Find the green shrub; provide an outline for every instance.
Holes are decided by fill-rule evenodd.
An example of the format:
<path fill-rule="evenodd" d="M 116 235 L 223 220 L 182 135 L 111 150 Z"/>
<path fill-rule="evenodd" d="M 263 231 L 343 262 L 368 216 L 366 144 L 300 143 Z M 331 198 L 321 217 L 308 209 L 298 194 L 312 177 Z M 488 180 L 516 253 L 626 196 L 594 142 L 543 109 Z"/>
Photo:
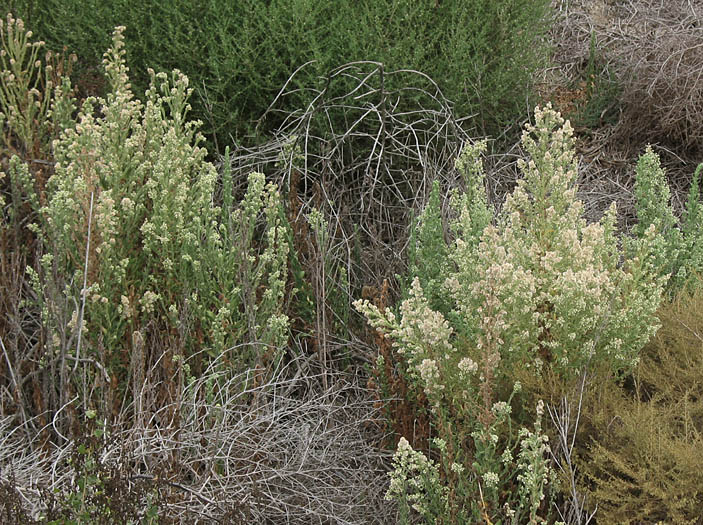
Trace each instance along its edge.
<path fill-rule="evenodd" d="M 584 204 L 576 200 L 574 142 L 570 125 L 549 107 L 535 112 L 536 125 L 528 125 L 521 142 L 532 159 L 519 163 L 524 176 L 504 204 L 495 226 L 490 223 L 492 214 L 478 190 L 484 187 L 477 145 L 461 156 L 459 166 L 466 175 L 469 191 L 452 199 L 458 216 L 452 225 L 457 238 L 449 247 L 452 266 L 444 277 L 444 290 L 454 306 L 447 315 L 432 309 L 421 284 L 436 281 L 431 258 L 414 279 L 408 297 L 400 306 L 398 315 L 361 300 L 355 304 L 374 326 L 393 340 L 398 353 L 406 360 L 410 378 L 424 390 L 432 408 L 436 432 L 435 453 L 441 460 L 436 464 L 407 451 L 404 442 L 399 448 L 389 496 L 421 513 L 427 521 L 450 523 L 500 519 L 507 523 L 543 523 L 550 511 L 543 502 L 551 478 L 539 401 L 534 431 L 517 428 L 531 412 L 520 405 L 519 384 L 513 384 L 515 372 L 524 369 L 535 375 L 553 373 L 568 381 L 588 368 L 616 372 L 628 371 L 637 363 L 639 350 L 657 330 L 656 312 L 664 282 L 654 265 L 654 249 L 659 237 L 654 228 L 648 228 L 640 239 L 629 240 L 621 255 L 614 230 L 616 209 L 613 205 L 600 223 L 588 224 L 581 217 Z"/>
<path fill-rule="evenodd" d="M 690 283 L 697 284 L 696 275 L 703 275 L 703 231 L 700 226 L 703 222 L 703 203 L 701 199 L 701 181 L 700 176 L 703 169 L 703 164 L 699 165 L 694 174 L 683 215 L 679 222 L 670 203 L 671 197 L 665 171 L 661 166 L 659 157 L 649 145 L 638 161 L 636 171 L 635 196 L 638 223 L 635 227 L 635 234 L 640 235 L 652 225 L 661 235 L 656 254 L 656 263 L 661 273 L 667 277 L 669 291 L 675 291 Z"/>
<path fill-rule="evenodd" d="M 581 95 L 576 101 L 576 106 L 573 112 L 573 123 L 577 129 L 581 127 L 596 128 L 609 124 L 616 124 L 619 116 L 621 88 L 612 66 L 607 62 L 607 58 L 597 41 L 595 33 L 592 33 L 589 48 L 589 54 L 587 64 L 577 84 L 577 88 Z"/>
<path fill-rule="evenodd" d="M 47 396 L 38 379 L 42 353 L 38 331 L 40 312 L 27 306 L 32 293 L 28 286 L 26 267 L 37 268 L 40 253 L 36 230 L 31 232 L 30 225 L 37 221 L 39 207 L 46 202 L 45 184 L 53 169 L 51 144 L 61 130 L 72 125 L 71 117 L 74 109 L 69 79 L 64 75 L 66 62 L 43 51 L 43 42 L 32 42 L 31 32 L 25 30 L 23 22 L 8 15 L 5 20 L 0 20 L 0 268 L 0 343 L 4 356 L 3 388 L 10 388 L 13 393 L 10 412 L 17 409 L 28 429 L 33 427 L 36 432 L 47 425 Z M 48 433 L 45 429 L 40 435 L 43 439 Z M 31 383 L 26 377 L 35 377 Z M 53 369 L 49 374 L 55 376 Z"/>
<path fill-rule="evenodd" d="M 36 66 L 43 42 L 28 42 L 32 31 L 25 31 L 22 20 L 16 20 L 9 14 L 5 22 L 0 18 L 0 46 L 4 52 L 0 54 L 0 117 L 0 127 L 3 141 L 6 147 L 13 145 L 12 137 L 23 150 L 33 150 L 36 143 L 45 135 L 43 128 L 50 122 L 47 117 L 51 100 L 51 87 L 48 70 Z M 5 132 L 5 121 L 14 138 Z"/>
<path fill-rule="evenodd" d="M 8 160 L 12 154 L 17 154 L 21 159 L 33 162 L 34 176 L 38 179 L 32 188 L 33 192 L 42 193 L 48 169 L 46 159 L 51 157 L 51 140 L 58 137 L 60 131 L 72 125 L 72 115 L 75 110 L 68 72 L 73 56 L 67 64 L 64 56 L 60 58 L 50 52 L 44 53 L 44 42 L 31 42 L 32 32 L 25 30 L 24 22 L 8 14 L 5 20 L 0 19 L 0 144 L 3 148 L 0 160 Z M 13 194 L 13 202 L 16 210 L 20 200 L 16 194 L 22 189 L 14 186 L 7 192 Z"/>
<path fill-rule="evenodd" d="M 240 138 L 256 129 L 259 134 L 278 128 L 287 113 L 305 108 L 316 95 L 327 88 L 326 75 L 336 67 L 347 62 L 366 60 L 382 62 L 387 70 L 410 69 L 421 71 L 434 79 L 461 116 L 475 115 L 474 123 L 482 130 L 497 132 L 522 114 L 534 71 L 544 63 L 546 56 L 545 34 L 548 27 L 549 2 L 545 0 L 477 0 L 411 1 L 405 0 L 316 2 L 309 0 L 238 1 L 212 0 L 195 4 L 185 0 L 164 3 L 152 0 L 135 5 L 119 1 L 45 0 L 17 0 L 17 12 L 54 49 L 61 50 L 65 44 L 83 60 L 82 83 L 96 85 L 94 69 L 108 43 L 107 34 L 115 25 L 125 25 L 128 57 L 135 70 L 135 90 L 140 96 L 148 87 L 147 66 L 163 70 L 178 68 L 188 76 L 196 93 L 194 115 L 205 122 L 203 130 L 221 153 L 232 135 Z M 258 121 L 295 70 L 299 70 L 275 107 L 284 113 L 269 113 L 265 121 Z M 391 91 L 399 87 L 391 81 L 386 88 Z M 334 124 L 343 127 L 341 115 Z"/>
<path fill-rule="evenodd" d="M 449 270 L 449 250 L 445 238 L 439 181 L 434 181 L 428 201 L 421 213 L 412 226 L 410 236 L 408 248 L 408 276 L 420 276 L 420 283 L 433 310 L 438 310 L 445 313 L 449 311 L 449 307 L 446 303 L 446 296 L 443 289 L 444 279 Z M 407 278 L 403 286 L 406 291 L 410 289 L 411 282 Z"/>

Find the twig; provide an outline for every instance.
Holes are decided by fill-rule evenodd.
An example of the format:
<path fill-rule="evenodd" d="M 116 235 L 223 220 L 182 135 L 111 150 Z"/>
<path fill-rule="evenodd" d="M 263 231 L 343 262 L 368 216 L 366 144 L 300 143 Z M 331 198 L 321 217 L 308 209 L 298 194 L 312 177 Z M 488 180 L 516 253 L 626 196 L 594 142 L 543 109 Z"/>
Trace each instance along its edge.
<path fill-rule="evenodd" d="M 88 266 L 91 235 L 92 217 L 94 194 L 94 192 L 91 192 L 90 206 L 88 220 L 88 227 L 86 244 L 84 268 L 83 283 L 81 291 L 82 298 L 80 314 L 78 322 L 78 330 L 76 354 L 76 361 L 73 370 L 74 374 L 80 361 L 81 344 L 82 340 L 83 324 L 87 290 L 86 291 L 87 283 Z M 84 377 L 84 392 L 85 390 L 85 375 Z"/>

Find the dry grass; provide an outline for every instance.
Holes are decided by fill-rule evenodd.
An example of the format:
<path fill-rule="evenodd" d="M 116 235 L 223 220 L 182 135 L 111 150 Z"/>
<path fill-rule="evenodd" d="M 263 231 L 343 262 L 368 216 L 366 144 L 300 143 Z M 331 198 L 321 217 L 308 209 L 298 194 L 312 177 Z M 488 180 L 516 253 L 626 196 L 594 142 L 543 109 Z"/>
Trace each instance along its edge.
<path fill-rule="evenodd" d="M 703 135 L 703 84 L 699 81 L 703 66 L 703 27 L 700 23 L 703 7 L 700 1 L 678 0 L 671 2 L 648 0 L 619 1 L 611 0 L 555 0 L 553 5 L 557 12 L 556 23 L 552 31 L 554 66 L 544 72 L 541 82 L 543 99 L 552 101 L 568 117 L 578 123 L 585 107 L 602 111 L 589 125 L 576 126 L 580 158 L 581 196 L 586 205 L 586 217 L 592 221 L 598 219 L 613 199 L 619 203 L 621 231 L 628 231 L 636 221 L 632 189 L 634 184 L 634 166 L 648 143 L 653 144 L 667 170 L 672 191 L 672 204 L 678 213 L 682 212 L 694 167 L 703 160 L 703 151 L 700 146 Z M 607 91 L 611 79 L 616 84 L 615 90 Z"/>
<path fill-rule="evenodd" d="M 340 523 L 390 523 L 392 508 L 382 501 L 387 482 L 385 473 L 388 455 L 374 447 L 377 439 L 376 423 L 379 413 L 353 375 L 337 375 L 329 391 L 320 389 L 321 376 L 310 372 L 309 359 L 297 358 L 276 372 L 268 383 L 253 388 L 251 371 L 226 380 L 217 378 L 213 368 L 185 387 L 178 404 L 164 406 L 156 413 L 138 413 L 135 419 L 119 423 L 100 440 L 102 444 L 94 453 L 96 462 L 112 472 L 118 472 L 124 491 L 139 481 L 150 481 L 160 494 L 159 517 L 165 523 Z M 13 483 L 24 505 L 35 517 L 42 507 L 42 494 L 75 492 L 76 469 L 66 461 L 75 454 L 75 442 L 42 450 L 30 446 L 20 427 L 13 425 L 12 416 L 0 420 L 0 483 Z M 164 414 L 179 414 L 180 425 L 164 425 Z M 146 382 L 144 391 L 157 387 Z"/>

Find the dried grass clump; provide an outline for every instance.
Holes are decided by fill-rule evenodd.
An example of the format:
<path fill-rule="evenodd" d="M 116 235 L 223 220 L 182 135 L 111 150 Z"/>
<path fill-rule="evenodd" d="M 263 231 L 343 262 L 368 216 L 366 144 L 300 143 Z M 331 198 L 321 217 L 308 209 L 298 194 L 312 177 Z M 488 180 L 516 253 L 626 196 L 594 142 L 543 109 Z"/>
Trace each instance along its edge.
<path fill-rule="evenodd" d="M 352 375 L 338 375 L 326 392 L 321 387 L 321 376 L 310 371 L 310 359 L 299 358 L 282 368 L 265 384 L 252 388 L 253 374 L 248 372 L 224 381 L 214 367 L 184 388 L 181 402 L 121 423 L 86 444 L 93 471 L 100 470 L 107 503 L 131 500 L 134 508 L 131 517 L 143 518 L 151 505 L 155 507 L 160 523 L 229 523 L 306 524 L 315 523 L 366 524 L 391 522 L 392 507 L 382 501 L 387 485 L 385 462 L 390 458 L 374 446 L 376 418 L 380 415 L 369 396 Z M 66 503 L 71 494 L 82 493 L 89 502 L 96 491 L 94 481 L 81 493 L 75 486 L 83 471 L 75 457 L 78 443 L 72 442 L 44 451 L 29 448 L 22 432 L 7 418 L 0 420 L 0 494 L 7 493 L 16 508 L 35 518 L 50 511 L 46 495 L 52 495 L 54 515 L 74 508 Z M 166 425 L 164 414 L 180 414 L 180 425 Z M 86 422 L 86 428 L 98 428 L 100 423 Z M 147 390 L 158 386 L 146 383 Z"/>
<path fill-rule="evenodd" d="M 649 142 L 658 142 L 679 147 L 684 151 L 700 154 L 700 143 L 703 138 L 703 85 L 701 81 L 703 72 L 703 3 L 686 0 L 661 1 L 641 0 L 635 2 L 622 2 L 607 8 L 606 21 L 595 27 L 604 47 L 616 63 L 623 88 L 623 113 L 619 126 L 621 136 Z"/>
<path fill-rule="evenodd" d="M 608 72 L 614 73 L 621 91 L 617 104 L 620 114 L 614 139 L 628 143 L 621 145 L 637 148 L 647 142 L 664 144 L 679 155 L 700 155 L 700 142 L 703 137 L 703 84 L 701 78 L 703 67 L 703 25 L 700 21 L 703 14 L 703 3 L 684 0 L 663 2 L 652 0 L 638 0 L 630 2 L 617 2 L 606 0 L 587 1 L 578 0 L 570 2 L 556 2 L 560 15 L 554 31 L 555 47 L 554 57 L 562 77 L 573 80 L 579 78 L 594 58 L 592 43 L 596 46 L 596 54 L 601 66 L 595 73 L 602 75 Z M 580 92 L 572 89 L 570 98 L 579 100 Z"/>
<path fill-rule="evenodd" d="M 680 523 L 699 524 L 703 505 L 703 457 L 700 452 L 703 446 L 703 292 L 699 289 L 690 295 L 682 293 L 671 303 L 660 308 L 661 329 L 642 354 L 642 361 L 627 388 L 602 385 L 590 399 L 590 418 L 587 427 L 593 438 L 589 451 L 581 459 L 579 469 L 586 475 L 592 501 L 598 502 L 597 522 L 629 524 Z"/>
<path fill-rule="evenodd" d="M 701 139 L 703 135 L 703 47 L 700 42 L 703 37 L 703 6 L 702 2 L 638 0 L 623 2 L 612 0 L 554 0 L 553 4 L 557 17 L 551 33 L 553 44 L 553 67 L 545 70 L 540 82 L 542 98 L 553 102 L 575 126 L 580 163 L 581 195 L 586 205 L 585 216 L 592 221 L 598 219 L 612 199 L 618 200 L 619 230 L 628 231 L 636 222 L 632 189 L 634 182 L 634 166 L 648 143 L 652 143 L 666 168 L 672 191 L 672 204 L 677 213 L 681 213 L 690 181 L 691 167 L 701 161 Z"/>
<path fill-rule="evenodd" d="M 614 138 L 636 149 L 647 142 L 664 144 L 679 154 L 700 155 L 700 142 L 703 137 L 703 84 L 701 78 L 703 67 L 703 25 L 700 21 L 703 14 L 703 4 L 686 0 L 661 1 L 639 0 L 629 2 L 575 0 L 554 2 L 559 13 L 553 34 L 558 75 L 575 83 L 586 72 L 602 77 L 614 74 L 620 89 L 619 100 L 613 100 L 620 111 Z M 561 87 L 564 110 L 577 105 L 584 94 L 576 85 Z M 593 69 L 595 58 L 598 67 Z"/>

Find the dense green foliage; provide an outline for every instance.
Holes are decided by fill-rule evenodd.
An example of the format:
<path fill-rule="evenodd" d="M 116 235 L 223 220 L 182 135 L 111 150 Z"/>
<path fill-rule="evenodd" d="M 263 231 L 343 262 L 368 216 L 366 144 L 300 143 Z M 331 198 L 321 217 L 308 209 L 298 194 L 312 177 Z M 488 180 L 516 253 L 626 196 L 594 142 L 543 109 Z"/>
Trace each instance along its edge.
<path fill-rule="evenodd" d="M 300 68 L 287 89 L 290 93 L 278 101 L 276 108 L 288 113 L 307 106 L 314 94 L 326 88 L 326 75 L 337 66 L 354 61 L 367 60 L 382 62 L 386 70 L 411 69 L 423 72 L 436 81 L 446 97 L 455 102 L 458 115 L 475 115 L 474 125 L 482 132 L 497 132 L 523 114 L 532 76 L 546 58 L 545 34 L 549 21 L 547 0 L 432 0 L 412 1 L 404 0 L 319 2 L 308 0 L 243 0 L 235 2 L 224 0 L 162 2 L 153 0 L 141 2 L 78 0 L 17 0 L 14 9 L 52 49 L 60 50 L 65 46 L 80 57 L 83 68 L 78 82 L 91 88 L 100 83 L 97 66 L 110 41 L 108 35 L 117 24 L 126 26 L 126 46 L 136 94 L 141 96 L 148 87 L 147 67 L 166 72 L 176 67 L 189 77 L 196 92 L 193 117 L 204 121 L 203 131 L 222 153 L 231 136 L 241 138 L 255 130 L 260 134 L 279 126 L 283 115 L 271 112 L 263 122 L 259 121 L 293 72 Z M 385 88 L 388 92 L 401 87 L 390 82 Z"/>

